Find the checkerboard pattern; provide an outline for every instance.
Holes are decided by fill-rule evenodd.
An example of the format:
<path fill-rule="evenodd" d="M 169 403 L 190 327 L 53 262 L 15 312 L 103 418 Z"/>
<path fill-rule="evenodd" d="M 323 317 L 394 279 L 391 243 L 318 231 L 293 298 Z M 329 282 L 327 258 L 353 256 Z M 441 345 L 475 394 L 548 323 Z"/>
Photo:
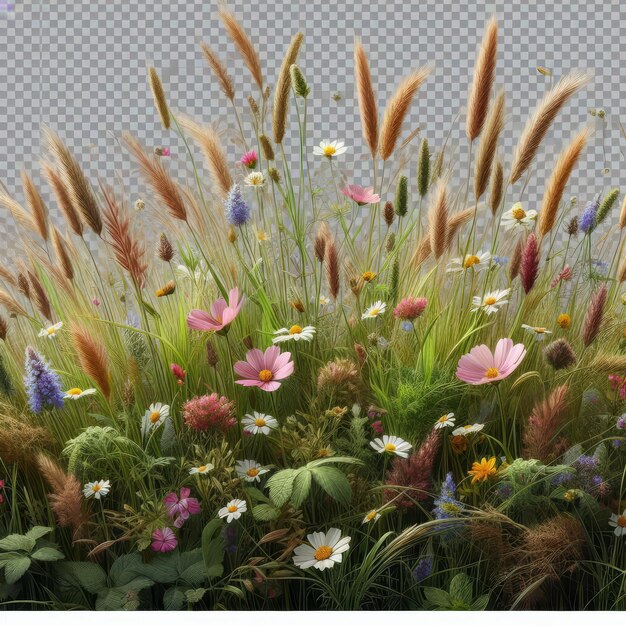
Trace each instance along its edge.
<path fill-rule="evenodd" d="M 581 207 L 593 193 L 626 183 L 626 169 L 621 166 L 626 140 L 619 123 L 620 107 L 626 100 L 626 43 L 619 26 L 626 18 L 626 4 L 617 0 L 536 0 L 528 2 L 451 2 L 447 0 L 339 2 L 324 0 L 274 0 L 269 4 L 232 0 L 228 2 L 259 50 L 267 83 L 273 85 L 284 52 L 292 34 L 301 29 L 307 35 L 299 63 L 313 88 L 308 129 L 310 146 L 322 139 L 343 139 L 352 149 L 342 163 L 347 179 L 365 185 L 370 184 L 354 91 L 352 50 L 355 34 L 361 38 L 368 52 L 381 110 L 398 81 L 411 69 L 430 62 L 436 68 L 418 98 L 405 125 L 405 134 L 419 125 L 434 150 L 440 149 L 449 133 L 458 175 L 465 172 L 467 147 L 464 131 L 464 109 L 475 56 L 488 16 L 496 14 L 500 25 L 497 82 L 507 88 L 507 126 L 499 152 L 507 165 L 527 116 L 548 86 L 549 79 L 537 73 L 536 66 L 548 66 L 557 77 L 574 68 L 590 69 L 595 77 L 590 87 L 571 101 L 552 127 L 534 167 L 539 175 L 526 191 L 527 207 L 536 209 L 543 193 L 543 183 L 562 144 L 582 125 L 591 124 L 596 131 L 567 193 L 577 196 Z M 121 176 L 129 203 L 145 191 L 134 174 L 133 165 L 118 141 L 121 131 L 129 130 L 148 146 L 168 146 L 172 152 L 172 165 L 186 175 L 183 149 L 174 135 L 162 131 L 146 83 L 146 64 L 152 64 L 160 71 L 172 108 L 200 120 L 234 128 L 232 110 L 200 56 L 199 41 L 207 41 L 227 63 L 235 80 L 238 105 L 245 108 L 247 94 L 257 94 L 247 71 L 218 21 L 216 1 L 184 0 L 122 2 L 118 0 L 59 0 L 52 2 L 14 0 L 0 3 L 0 148 L 0 181 L 20 199 L 19 171 L 25 167 L 44 185 L 38 169 L 41 127 L 44 123 L 55 129 L 77 155 L 94 184 L 99 178 L 112 182 Z M 14 223 L 3 213 L 0 217 L 0 234 L 9 253 L 17 240 Z M 227 149 L 233 164 L 242 151 L 232 141 Z M 604 121 L 588 112 L 593 108 L 606 110 Z M 296 141 L 298 131 L 293 125 L 290 141 Z M 407 173 L 414 179 L 414 157 Z"/>

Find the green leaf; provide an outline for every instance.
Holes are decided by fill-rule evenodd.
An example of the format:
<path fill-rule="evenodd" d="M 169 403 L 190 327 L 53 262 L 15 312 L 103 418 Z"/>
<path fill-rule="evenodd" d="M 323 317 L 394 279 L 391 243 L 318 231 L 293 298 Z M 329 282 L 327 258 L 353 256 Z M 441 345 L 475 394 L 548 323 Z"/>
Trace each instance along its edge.
<path fill-rule="evenodd" d="M 202 537 L 202 554 L 207 577 L 210 578 L 220 577 L 224 570 L 223 563 L 225 546 L 222 534 L 223 526 L 222 520 L 216 519 L 209 522 L 203 530 Z"/>
<path fill-rule="evenodd" d="M 280 515 L 280 509 L 277 508 L 269 504 L 260 504 L 253 507 L 252 512 L 253 518 L 259 521 L 271 521 L 277 519 Z"/>
<path fill-rule="evenodd" d="M 31 559 L 27 556 L 15 555 L 15 557 L 4 562 L 4 571 L 6 583 L 10 585 L 20 580 L 30 567 Z"/>
<path fill-rule="evenodd" d="M 31 555 L 32 559 L 40 561 L 56 561 L 64 559 L 65 555 L 57 549 L 49 547 L 42 547 L 37 550 Z"/>
<path fill-rule="evenodd" d="M 291 502 L 295 507 L 299 508 L 305 500 L 309 494 L 312 478 L 312 470 L 304 469 L 298 473 L 294 480 L 291 498 Z"/>
<path fill-rule="evenodd" d="M 363 465 L 364 463 L 359 459 L 352 457 L 325 457 L 308 462 L 306 466 L 309 470 L 319 466 L 324 465 L 335 463 L 342 463 L 358 465 Z"/>
<path fill-rule="evenodd" d="M 482 595 L 477 598 L 471 605 L 471 609 L 477 611 L 481 611 L 486 610 L 489 600 L 489 595 Z"/>
<path fill-rule="evenodd" d="M 12 534 L 0 540 L 0 550 L 7 551 L 25 551 L 30 553 L 35 546 L 36 540 L 33 538 L 23 535 L 16 534 Z"/>
<path fill-rule="evenodd" d="M 88 562 L 70 562 L 59 563 L 55 567 L 55 571 L 59 579 L 62 586 L 73 588 L 81 588 L 90 593 L 95 594 L 101 592 L 107 585 L 107 576 L 102 567 L 97 564 Z"/>
<path fill-rule="evenodd" d="M 186 591 L 185 595 L 188 602 L 192 604 L 199 602 L 204 596 L 209 589 L 203 588 L 199 588 L 197 589 L 191 589 Z"/>
<path fill-rule="evenodd" d="M 352 491 L 349 482 L 344 474 L 338 468 L 326 466 L 316 467 L 312 472 L 315 480 L 326 493 L 336 500 L 343 504 L 349 504 L 352 495 Z"/>
<path fill-rule="evenodd" d="M 469 604 L 472 602 L 473 588 L 471 579 L 465 573 L 458 573 L 451 581 L 449 591 L 450 596 L 455 600 L 459 600 Z"/>
<path fill-rule="evenodd" d="M 264 493 L 257 488 L 253 487 L 246 487 L 244 490 L 246 494 L 252 502 L 260 502 L 269 504 L 270 500 Z"/>
<path fill-rule="evenodd" d="M 145 565 L 140 554 L 138 552 L 122 555 L 115 560 L 109 572 L 109 577 L 114 587 L 120 587 L 131 583 L 136 577 L 145 575 Z"/>
<path fill-rule="evenodd" d="M 451 602 L 451 598 L 447 591 L 441 589 L 430 587 L 424 587 L 423 590 L 426 597 L 429 602 L 433 605 L 438 608 L 450 608 L 452 604 Z"/>
<path fill-rule="evenodd" d="M 171 587 L 165 591 L 163 598 L 164 610 L 170 610 L 177 611 L 181 609 L 185 602 L 185 594 L 179 589 L 175 587 Z"/>
<path fill-rule="evenodd" d="M 54 530 L 50 527 L 36 526 L 27 531 L 25 536 L 35 540 L 39 539 Z"/>
<path fill-rule="evenodd" d="M 267 487 L 269 488 L 270 498 L 275 505 L 279 507 L 285 504 L 289 499 L 291 495 L 295 478 L 300 471 L 300 469 L 285 469 L 273 475 L 267 482 Z"/>

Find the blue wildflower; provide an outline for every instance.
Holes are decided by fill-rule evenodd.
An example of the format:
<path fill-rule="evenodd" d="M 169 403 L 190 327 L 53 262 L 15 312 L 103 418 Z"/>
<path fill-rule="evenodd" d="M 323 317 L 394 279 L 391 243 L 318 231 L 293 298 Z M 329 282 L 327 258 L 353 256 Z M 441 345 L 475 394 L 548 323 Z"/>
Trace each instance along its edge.
<path fill-rule="evenodd" d="M 225 215 L 228 222 L 234 226 L 241 226 L 247 223 L 250 217 L 250 208 L 244 199 L 239 185 L 235 183 L 228 193 L 225 203 Z"/>
<path fill-rule="evenodd" d="M 433 557 L 429 555 L 428 556 L 422 557 L 419 561 L 413 572 L 413 575 L 416 581 L 417 582 L 421 582 L 432 574 L 433 570 Z"/>
<path fill-rule="evenodd" d="M 493 255 L 492 259 L 493 263 L 499 266 L 503 266 L 509 261 L 508 257 L 506 257 L 502 256 L 502 257 Z"/>
<path fill-rule="evenodd" d="M 435 507 L 433 513 L 436 519 L 447 519 L 459 517 L 464 510 L 463 504 L 456 499 L 456 486 L 451 473 L 449 471 L 441 486 L 439 497 L 434 501 Z"/>
<path fill-rule="evenodd" d="M 599 204 L 598 201 L 595 200 L 588 203 L 582 215 L 580 220 L 579 227 L 583 232 L 588 233 L 592 232 L 596 225 L 596 216 Z"/>
<path fill-rule="evenodd" d="M 29 405 L 32 411 L 39 414 L 46 404 L 58 408 L 62 408 L 64 405 L 63 396 L 58 375 L 51 369 L 42 356 L 35 351 L 32 347 L 27 347 L 26 351 L 25 370 L 26 374 L 24 379 Z"/>
<path fill-rule="evenodd" d="M 410 320 L 406 320 L 401 323 L 401 326 L 402 330 L 408 333 L 412 331 L 413 329 L 413 324 Z"/>

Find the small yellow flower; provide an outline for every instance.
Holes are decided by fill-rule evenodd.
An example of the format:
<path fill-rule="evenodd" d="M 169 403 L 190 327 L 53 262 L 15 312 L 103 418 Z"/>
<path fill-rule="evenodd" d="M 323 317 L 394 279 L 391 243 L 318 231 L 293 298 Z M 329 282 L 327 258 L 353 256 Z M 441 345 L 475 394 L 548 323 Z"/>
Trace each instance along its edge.
<path fill-rule="evenodd" d="M 557 324 L 563 329 L 569 329 L 571 325 L 571 319 L 570 315 L 566 313 L 563 313 L 557 316 Z"/>
<path fill-rule="evenodd" d="M 174 281 L 168 281 L 164 286 L 159 289 L 155 290 L 155 295 L 160 298 L 166 296 L 173 294 L 176 288 L 176 285 Z"/>
<path fill-rule="evenodd" d="M 486 481 L 497 472 L 496 465 L 496 457 L 491 457 L 488 461 L 484 456 L 480 462 L 476 461 L 473 463 L 472 468 L 467 474 L 472 477 L 472 484 Z"/>
<path fill-rule="evenodd" d="M 367 283 L 371 282 L 377 275 L 375 272 L 369 271 L 367 271 L 362 274 L 362 280 Z"/>
<path fill-rule="evenodd" d="M 258 230 L 257 228 L 256 233 L 256 238 L 259 243 L 261 243 L 269 241 L 269 237 L 268 233 L 264 230 Z"/>

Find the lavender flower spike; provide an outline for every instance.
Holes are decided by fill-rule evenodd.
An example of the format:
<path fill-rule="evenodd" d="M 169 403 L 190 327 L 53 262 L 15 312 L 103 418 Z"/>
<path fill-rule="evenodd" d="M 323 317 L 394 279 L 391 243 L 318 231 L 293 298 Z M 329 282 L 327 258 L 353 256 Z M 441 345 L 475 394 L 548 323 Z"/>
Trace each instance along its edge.
<path fill-rule="evenodd" d="M 242 226 L 249 220 L 251 209 L 245 201 L 241 192 L 241 188 L 238 184 L 234 184 L 228 193 L 225 203 L 225 213 L 227 221 L 234 226 Z"/>
<path fill-rule="evenodd" d="M 62 408 L 64 405 L 63 396 L 58 375 L 51 369 L 42 356 L 29 346 L 26 350 L 25 370 L 26 374 L 24 379 L 29 405 L 32 411 L 39 414 L 46 404 L 58 408 Z"/>
<path fill-rule="evenodd" d="M 580 220 L 579 225 L 580 230 L 587 234 L 588 233 L 592 232 L 596 225 L 596 216 L 599 204 L 598 202 L 594 200 L 588 203 L 582 215 Z"/>

